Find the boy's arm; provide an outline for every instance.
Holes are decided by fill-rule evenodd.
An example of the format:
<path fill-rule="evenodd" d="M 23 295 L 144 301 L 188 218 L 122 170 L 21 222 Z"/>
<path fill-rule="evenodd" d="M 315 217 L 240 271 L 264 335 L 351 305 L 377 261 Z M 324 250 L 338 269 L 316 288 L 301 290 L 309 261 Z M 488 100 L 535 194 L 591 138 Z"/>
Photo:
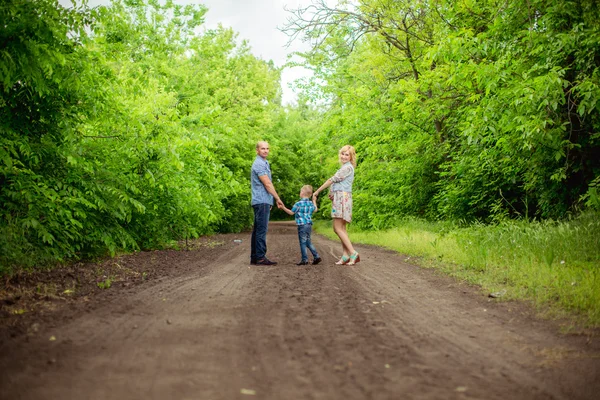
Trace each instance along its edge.
<path fill-rule="evenodd" d="M 318 207 L 316 202 L 316 198 L 314 196 L 312 199 L 312 202 L 315 208 L 314 207 L 313 214 L 318 211 Z"/>
<path fill-rule="evenodd" d="M 295 213 L 286 207 L 284 206 L 280 208 L 288 214 L 293 216 Z"/>

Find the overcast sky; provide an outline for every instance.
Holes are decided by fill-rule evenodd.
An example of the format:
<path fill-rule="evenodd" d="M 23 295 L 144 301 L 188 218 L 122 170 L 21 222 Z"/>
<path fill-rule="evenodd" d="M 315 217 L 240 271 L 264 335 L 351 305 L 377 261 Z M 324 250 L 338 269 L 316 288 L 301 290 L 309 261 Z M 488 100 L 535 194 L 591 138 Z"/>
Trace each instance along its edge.
<path fill-rule="evenodd" d="M 205 4 L 209 9 L 206 18 L 206 29 L 217 27 L 219 23 L 227 27 L 232 27 L 239 35 L 240 39 L 247 39 L 254 55 L 265 60 L 273 60 L 277 66 L 281 66 L 286 62 L 288 53 L 304 50 L 303 44 L 298 40 L 289 48 L 285 47 L 288 37 L 276 28 L 283 26 L 290 14 L 284 10 L 284 6 L 289 9 L 293 9 L 310 4 L 312 0 L 173 0 L 177 4 Z M 310 72 L 300 67 L 285 68 L 282 74 L 283 103 L 285 104 L 295 101 L 296 97 L 289 85 L 294 80 L 309 75 Z M 92 7 L 109 4 L 111 0 L 88 0 L 88 5 Z M 70 0 L 58 0 L 63 4 L 71 4 Z"/>

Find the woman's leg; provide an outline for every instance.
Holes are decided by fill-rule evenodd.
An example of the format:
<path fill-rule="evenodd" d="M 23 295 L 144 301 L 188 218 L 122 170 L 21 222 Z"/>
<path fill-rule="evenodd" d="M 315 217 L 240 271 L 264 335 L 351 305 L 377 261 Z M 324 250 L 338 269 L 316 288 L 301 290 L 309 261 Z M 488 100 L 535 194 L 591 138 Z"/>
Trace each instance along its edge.
<path fill-rule="evenodd" d="M 354 253 L 354 249 L 351 243 L 346 230 L 346 221 L 340 218 L 333 218 L 333 227 L 335 232 L 340 239 L 343 247 L 343 255 L 347 256 L 347 257 Z"/>

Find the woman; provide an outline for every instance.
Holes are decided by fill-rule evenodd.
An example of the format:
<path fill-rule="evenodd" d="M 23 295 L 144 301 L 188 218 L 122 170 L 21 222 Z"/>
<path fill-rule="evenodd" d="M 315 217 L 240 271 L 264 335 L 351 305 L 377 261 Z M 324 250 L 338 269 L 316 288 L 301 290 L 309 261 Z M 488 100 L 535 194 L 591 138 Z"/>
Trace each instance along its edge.
<path fill-rule="evenodd" d="M 359 253 L 354 250 L 347 233 L 346 224 L 351 222 L 352 210 L 352 185 L 354 178 L 354 169 L 356 165 L 356 153 L 353 146 L 347 145 L 341 148 L 339 152 L 339 160 L 342 165 L 335 175 L 329 179 L 314 192 L 313 199 L 315 200 L 321 191 L 331 186 L 329 198 L 332 200 L 332 210 L 333 228 L 335 232 L 340 239 L 343 247 L 343 253 L 341 259 L 335 263 L 338 265 L 354 265 L 360 261 Z"/>

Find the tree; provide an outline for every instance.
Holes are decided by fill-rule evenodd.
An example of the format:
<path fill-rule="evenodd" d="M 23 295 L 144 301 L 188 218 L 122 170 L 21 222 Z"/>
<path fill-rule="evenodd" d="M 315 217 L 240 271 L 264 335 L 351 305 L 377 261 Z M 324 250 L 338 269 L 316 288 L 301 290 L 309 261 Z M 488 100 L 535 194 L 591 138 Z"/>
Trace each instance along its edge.
<path fill-rule="evenodd" d="M 84 69 L 80 62 L 78 53 L 92 21 L 91 12 L 84 6 L 65 9 L 57 1 L 41 0 L 36 2 L 7 0 L 0 7 L 0 16 L 4 25 L 0 33 L 0 70 L 2 74 L 0 82 L 0 160 L 0 202 L 3 206 L 0 221 L 0 263 L 5 266 L 8 258 L 27 260 L 27 254 L 35 251 L 44 259 L 56 257 L 60 254 L 72 254 L 73 250 L 65 243 L 78 236 L 78 224 L 71 211 L 59 210 L 59 204 L 68 198 L 61 183 L 68 174 L 69 164 L 68 148 L 78 135 L 77 127 L 87 108 L 80 90 L 80 75 Z M 81 201 L 75 196 L 74 203 Z"/>
<path fill-rule="evenodd" d="M 598 6 L 592 2 L 542 0 L 526 3 L 519 1 L 376 1 L 340 2 L 334 7 L 320 0 L 307 7 L 295 11 L 286 28 L 291 37 L 300 37 L 313 43 L 312 50 L 303 55 L 305 62 L 325 84 L 322 90 L 329 98 L 324 131 L 331 137 L 355 144 L 368 167 L 357 170 L 357 211 L 378 227 L 390 223 L 392 215 L 426 215 L 433 218 L 494 220 L 509 217 L 560 217 L 578 209 L 584 200 L 590 205 L 597 204 L 598 150 Z"/>

